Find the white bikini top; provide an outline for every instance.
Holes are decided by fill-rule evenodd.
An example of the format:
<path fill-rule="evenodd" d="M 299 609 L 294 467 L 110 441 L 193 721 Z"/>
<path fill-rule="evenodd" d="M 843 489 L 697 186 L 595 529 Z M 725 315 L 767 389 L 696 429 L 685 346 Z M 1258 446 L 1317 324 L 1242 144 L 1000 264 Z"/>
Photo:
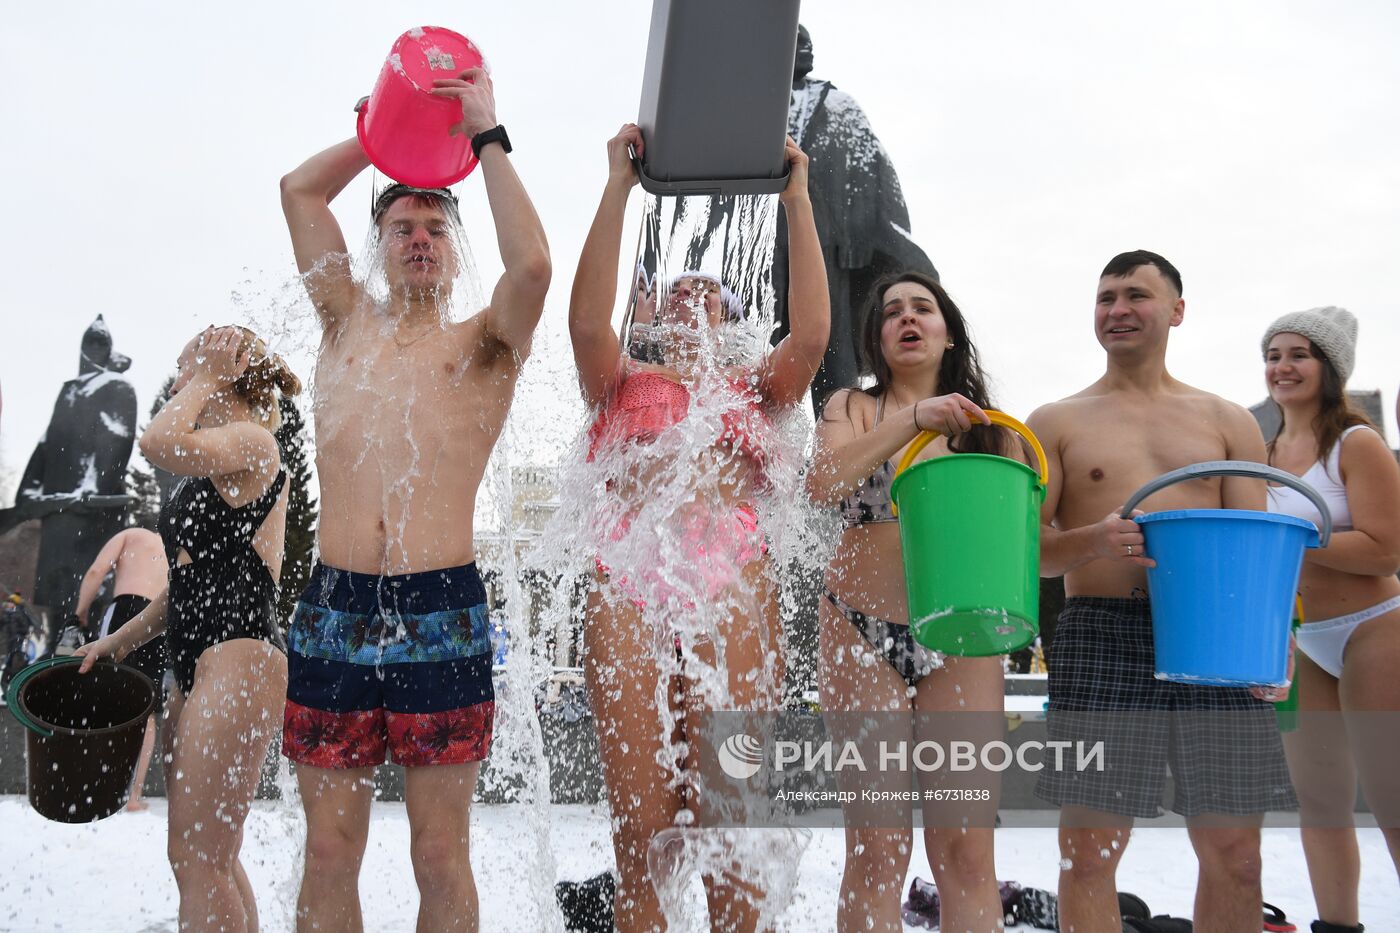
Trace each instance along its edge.
<path fill-rule="evenodd" d="M 1328 505 L 1334 531 L 1351 530 L 1353 526 L 1345 486 L 1341 481 L 1339 464 L 1344 439 L 1354 431 L 1368 427 L 1364 425 L 1354 425 L 1343 432 L 1324 460 L 1318 460 L 1300 478 L 1314 488 Z M 1321 528 L 1321 516 L 1314 504 L 1306 497 L 1292 488 L 1269 486 L 1268 491 L 1268 511 L 1292 516 L 1310 521 Z"/>

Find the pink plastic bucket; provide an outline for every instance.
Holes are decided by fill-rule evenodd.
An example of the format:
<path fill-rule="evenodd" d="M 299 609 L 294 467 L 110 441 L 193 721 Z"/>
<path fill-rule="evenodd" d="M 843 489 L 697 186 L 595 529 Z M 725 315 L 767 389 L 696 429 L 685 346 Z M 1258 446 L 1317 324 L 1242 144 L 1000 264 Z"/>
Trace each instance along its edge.
<path fill-rule="evenodd" d="M 411 29 L 396 40 L 369 97 L 358 104 L 357 136 L 371 163 L 391 179 L 411 186 L 429 188 L 450 186 L 467 176 L 478 164 L 467 135 L 450 131 L 463 118 L 458 100 L 430 94 L 435 79 L 456 78 L 465 69 L 484 66 L 483 55 L 468 38 L 440 26 Z"/>

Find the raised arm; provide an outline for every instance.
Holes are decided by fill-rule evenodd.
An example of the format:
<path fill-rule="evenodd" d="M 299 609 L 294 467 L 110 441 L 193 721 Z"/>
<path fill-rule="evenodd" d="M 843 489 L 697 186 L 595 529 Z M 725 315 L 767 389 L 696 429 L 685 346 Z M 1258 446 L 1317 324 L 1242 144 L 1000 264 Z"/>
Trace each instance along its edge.
<path fill-rule="evenodd" d="M 869 432 L 857 433 L 849 404 L 855 390 L 845 390 L 832 394 L 816 427 L 814 460 L 807 477 L 807 494 L 816 505 L 833 506 L 926 428 L 951 437 L 968 431 L 973 423 L 989 423 L 985 412 L 965 397 L 955 393 L 927 399 L 887 415 Z"/>
<path fill-rule="evenodd" d="M 357 139 L 351 138 L 317 154 L 281 179 L 281 201 L 291 237 L 298 269 L 324 327 L 352 310 L 358 298 L 344 236 L 328 204 L 370 163 Z"/>
<path fill-rule="evenodd" d="M 789 333 L 767 358 L 763 381 L 768 402 L 779 407 L 795 403 L 805 395 L 822 362 L 829 342 L 831 310 L 826 272 L 808 189 L 808 158 L 789 137 L 785 144 L 785 157 L 789 170 L 788 182 L 779 199 L 787 216 L 789 237 Z"/>
<path fill-rule="evenodd" d="M 236 421 L 217 427 L 197 429 L 197 420 L 208 402 L 219 392 L 226 391 L 248 367 L 250 350 L 239 351 L 244 337 L 239 329 L 230 327 L 205 331 L 192 363 L 193 376 L 157 413 L 140 439 L 140 450 L 152 464 L 176 474 L 196 476 L 219 476 L 248 471 L 270 479 L 279 467 L 279 455 L 274 436 L 265 428 L 248 421 Z"/>
<path fill-rule="evenodd" d="M 548 246 L 540 220 L 504 148 L 499 142 L 488 144 L 478 153 L 504 270 L 481 317 L 485 336 L 519 355 L 527 353 L 535 329 L 541 317 L 552 271 Z M 498 126 L 492 80 L 483 68 L 465 69 L 457 78 L 435 80 L 432 94 L 458 99 L 464 119 L 452 129 L 472 137 Z"/>
<path fill-rule="evenodd" d="M 119 532 L 105 544 L 81 579 L 77 603 L 74 612 L 85 631 L 90 629 L 88 617 L 89 611 L 105 577 L 115 569 L 121 553 L 126 532 Z"/>
<path fill-rule="evenodd" d="M 1389 576 L 1400 572 L 1400 467 L 1380 435 L 1370 429 L 1354 432 L 1343 440 L 1339 467 L 1353 519 L 1353 529 L 1334 533 L 1327 548 L 1305 550 L 1305 562 L 1353 574 L 1375 576 Z"/>
<path fill-rule="evenodd" d="M 598 209 L 582 249 L 570 297 L 569 328 L 583 399 L 592 407 L 602 401 L 616 373 L 621 354 L 620 341 L 610 322 L 616 298 L 620 247 L 627 201 L 636 178 L 628 151 L 629 144 L 640 158 L 644 153 L 644 143 L 639 127 L 627 123 L 607 144 L 609 175 Z"/>

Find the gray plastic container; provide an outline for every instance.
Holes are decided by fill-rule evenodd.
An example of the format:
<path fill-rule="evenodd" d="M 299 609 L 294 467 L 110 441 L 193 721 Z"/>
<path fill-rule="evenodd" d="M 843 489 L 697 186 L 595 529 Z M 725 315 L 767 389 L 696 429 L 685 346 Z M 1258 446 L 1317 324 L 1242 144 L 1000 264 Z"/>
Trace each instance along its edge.
<path fill-rule="evenodd" d="M 654 0 L 638 122 L 644 134 L 646 159 L 638 166 L 641 186 L 650 193 L 666 195 L 769 194 L 781 192 L 787 183 L 783 149 L 791 92 L 800 0 Z"/>

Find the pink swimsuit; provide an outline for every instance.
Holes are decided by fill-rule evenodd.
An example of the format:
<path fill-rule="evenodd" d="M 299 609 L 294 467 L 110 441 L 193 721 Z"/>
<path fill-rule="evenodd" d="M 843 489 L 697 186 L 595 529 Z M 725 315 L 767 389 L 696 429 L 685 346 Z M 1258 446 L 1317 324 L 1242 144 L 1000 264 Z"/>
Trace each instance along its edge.
<path fill-rule="evenodd" d="M 635 369 L 630 366 L 621 378 L 621 384 L 614 389 L 588 432 L 589 446 L 587 460 L 592 463 L 600 446 L 625 441 L 651 442 L 663 431 L 683 420 L 689 412 L 690 396 L 686 387 L 660 373 Z M 749 460 L 762 476 L 767 464 L 767 456 L 758 439 L 771 425 L 757 395 L 737 380 L 731 380 L 731 386 L 742 395 L 748 396 L 748 403 L 742 410 L 725 412 L 723 416 L 725 427 L 721 442 Z"/>
<path fill-rule="evenodd" d="M 684 420 L 689 411 L 690 395 L 686 387 L 661 373 L 641 370 L 629 363 L 588 432 L 588 461 L 592 462 L 601 447 L 628 442 L 651 443 L 665 430 Z M 737 580 L 744 565 L 766 552 L 756 510 L 746 503 L 735 506 L 728 516 L 712 517 L 694 513 L 682 519 L 681 541 L 690 566 L 674 569 L 673 577 L 693 577 L 685 588 L 712 599 Z M 748 399 L 744 408 L 723 413 L 725 429 L 719 442 L 751 462 L 763 484 L 768 458 L 759 441 L 771 424 L 756 393 L 735 379 L 730 385 Z M 654 568 L 641 571 L 656 593 L 676 592 Z M 632 595 L 634 604 L 644 609 L 645 603 L 625 576 L 615 581 Z M 610 537 L 616 542 L 627 533 L 631 519 L 624 517 Z M 598 568 L 605 576 L 609 569 L 599 561 Z"/>

